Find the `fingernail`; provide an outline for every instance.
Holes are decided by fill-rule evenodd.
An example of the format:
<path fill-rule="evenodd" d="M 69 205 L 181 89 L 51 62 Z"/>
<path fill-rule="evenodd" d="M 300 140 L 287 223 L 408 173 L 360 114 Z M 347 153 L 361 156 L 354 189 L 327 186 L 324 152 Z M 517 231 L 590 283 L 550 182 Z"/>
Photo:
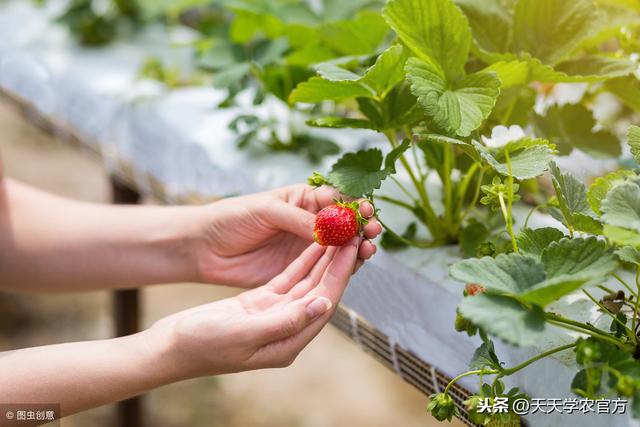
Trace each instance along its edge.
<path fill-rule="evenodd" d="M 327 312 L 331 308 L 332 304 L 328 298 L 324 297 L 319 297 L 314 300 L 309 304 L 308 304 L 306 308 L 311 318 L 317 317 Z"/>

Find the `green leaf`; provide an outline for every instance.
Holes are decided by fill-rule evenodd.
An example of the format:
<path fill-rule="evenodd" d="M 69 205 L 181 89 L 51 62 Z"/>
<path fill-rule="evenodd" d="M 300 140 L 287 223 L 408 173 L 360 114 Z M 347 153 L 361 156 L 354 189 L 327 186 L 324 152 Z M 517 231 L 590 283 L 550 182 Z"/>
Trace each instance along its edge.
<path fill-rule="evenodd" d="M 627 133 L 627 142 L 630 148 L 632 154 L 636 162 L 640 163 L 640 127 L 636 126 L 630 126 Z"/>
<path fill-rule="evenodd" d="M 468 259 L 456 263 L 450 267 L 449 273 L 453 278 L 466 284 L 471 283 L 482 285 L 489 291 L 513 294 L 521 294 L 546 279 L 543 265 L 530 256 L 511 253 L 513 254 L 500 254 L 496 258 L 488 257 Z"/>
<path fill-rule="evenodd" d="M 417 103 L 417 99 L 411 92 L 408 82 L 405 80 L 393 88 L 385 97 L 381 104 L 381 108 L 388 116 L 386 129 L 394 128 L 397 129 L 407 126 L 411 127 L 420 121 L 424 119 L 424 113 L 422 107 Z"/>
<path fill-rule="evenodd" d="M 620 227 L 640 232 L 640 188 L 636 183 L 627 182 L 616 186 L 610 190 L 601 205 L 602 215 L 602 219 L 605 224 L 613 226 Z"/>
<path fill-rule="evenodd" d="M 591 368 L 583 369 L 577 372 L 572 381 L 571 386 L 572 391 L 577 394 L 583 396 L 592 396 L 600 391 L 603 369 L 599 367 L 595 368 Z"/>
<path fill-rule="evenodd" d="M 321 77 L 313 77 L 307 81 L 299 84 L 292 92 L 289 99 L 291 103 L 299 102 L 314 103 L 327 100 L 340 101 L 351 98 L 363 97 L 364 98 L 385 97 L 394 86 L 404 79 L 404 65 L 406 57 L 401 46 L 396 45 L 389 48 L 380 55 L 372 66 L 361 76 L 355 73 L 330 62 L 320 64 L 315 68 Z"/>
<path fill-rule="evenodd" d="M 382 234 L 380 241 L 381 246 L 386 250 L 390 251 L 394 250 L 403 249 L 408 247 L 408 244 L 404 242 L 407 240 L 414 240 L 416 235 L 417 229 L 417 225 L 415 222 L 411 222 L 407 227 L 400 237 L 399 239 L 396 234 L 385 231 Z"/>
<path fill-rule="evenodd" d="M 634 76 L 630 76 L 626 77 L 622 77 L 610 80 L 605 83 L 605 89 L 607 90 L 616 96 L 628 107 L 636 111 L 640 111 L 640 81 Z"/>
<path fill-rule="evenodd" d="M 383 52 L 377 59 L 374 65 L 368 69 L 361 81 L 375 90 L 379 97 L 385 97 L 395 85 L 404 79 L 405 75 L 404 67 L 407 59 L 407 57 L 401 45 L 394 45 Z"/>
<path fill-rule="evenodd" d="M 308 120 L 306 124 L 313 127 L 330 128 L 347 128 L 370 129 L 375 130 L 378 128 L 371 121 L 364 119 L 359 119 L 329 116 L 320 118 Z"/>
<path fill-rule="evenodd" d="M 418 147 L 426 153 L 428 153 L 429 149 L 428 145 L 433 143 L 440 144 L 452 144 L 456 145 L 466 154 L 475 161 L 479 161 L 480 157 L 475 147 L 471 144 L 456 138 L 453 138 L 442 135 L 430 133 L 422 133 L 421 127 L 414 130 L 417 134 L 418 138 L 417 143 Z"/>
<path fill-rule="evenodd" d="M 535 81 L 551 83 L 576 83 L 580 82 L 591 83 L 605 81 L 629 74 L 629 70 L 633 71 L 635 65 L 629 61 L 622 59 L 614 58 L 598 55 L 587 55 L 576 58 L 571 58 L 553 67 L 543 63 L 536 58 L 525 58 L 530 68 L 529 75 L 529 81 Z"/>
<path fill-rule="evenodd" d="M 501 87 L 505 89 L 529 83 L 529 77 L 530 67 L 528 62 L 519 60 L 513 60 L 511 61 L 503 61 L 495 62 L 488 67 L 483 71 L 491 71 L 496 73 L 501 83 Z"/>
<path fill-rule="evenodd" d="M 588 276 L 592 278 L 603 279 L 609 274 L 617 268 L 617 260 L 613 252 L 607 247 L 605 242 L 594 237 L 587 238 L 564 238 L 559 241 L 550 243 L 548 247 L 544 250 L 541 256 L 541 260 L 544 265 L 547 277 L 552 278 L 562 276 Z"/>
<path fill-rule="evenodd" d="M 570 54 L 579 46 L 582 41 L 591 36 L 600 24 L 600 16 L 597 6 L 590 0 L 575 0 L 569 1 L 547 0 L 520 0 L 516 6 L 513 24 L 513 53 L 526 52 L 546 63 L 552 65 L 559 62 Z"/>
<path fill-rule="evenodd" d="M 560 154 L 565 155 L 570 154 L 573 149 L 577 148 L 594 157 L 619 157 L 621 153 L 621 145 L 617 137 L 611 133 L 603 130 L 593 131 L 595 121 L 590 111 L 580 104 L 568 104 L 563 106 L 554 106 L 548 109 L 544 116 L 534 115 L 533 122 L 537 135 L 547 139 L 556 146 Z"/>
<path fill-rule="evenodd" d="M 567 78 L 563 80 L 559 79 L 556 81 L 572 81 L 595 82 L 628 75 L 634 71 L 637 67 L 635 63 L 629 60 L 599 55 L 586 55 L 575 58 L 572 58 L 556 65 L 554 68 L 557 72 L 565 74 Z"/>
<path fill-rule="evenodd" d="M 615 243 L 622 245 L 626 245 L 640 248 L 640 233 L 633 230 L 629 230 L 624 228 L 605 224 L 603 228 L 603 234 L 609 239 Z"/>
<path fill-rule="evenodd" d="M 464 67 L 468 58 L 471 41 L 471 32 L 467 19 L 451 0 L 393 0 L 388 3 L 383 12 L 384 17 L 389 25 L 403 42 L 410 49 L 424 62 L 430 63 L 432 68 L 442 77 L 452 81 L 456 81 L 464 76 Z"/>
<path fill-rule="evenodd" d="M 344 56 L 351 55 L 367 55 L 375 51 L 382 42 L 389 30 L 382 17 L 376 12 L 364 10 L 357 14 L 355 18 L 347 20 L 326 23 L 319 28 L 318 33 L 320 39 L 324 45 Z"/>
<path fill-rule="evenodd" d="M 489 340 L 489 341 L 482 343 L 475 351 L 469 364 L 469 370 L 478 370 L 488 368 L 499 370 L 502 370 L 502 367 L 498 358 L 495 352 L 493 342 Z"/>
<path fill-rule="evenodd" d="M 624 247 L 617 249 L 615 253 L 621 261 L 633 264 L 640 267 L 640 252 L 637 248 L 629 246 L 624 246 Z"/>
<path fill-rule="evenodd" d="M 533 88 L 526 86 L 517 86 L 515 87 L 501 90 L 500 94 L 488 122 L 494 124 L 501 124 L 507 126 L 517 124 L 524 128 L 529 124 L 529 117 L 535 106 L 537 93 Z"/>
<path fill-rule="evenodd" d="M 396 172 L 395 163 L 402 154 L 410 148 L 411 142 L 409 139 L 405 139 L 403 142 L 388 153 L 385 159 L 385 171 L 389 174 L 395 174 Z"/>
<path fill-rule="evenodd" d="M 215 73 L 212 80 L 212 85 L 217 88 L 226 88 L 241 81 L 245 77 L 246 77 L 249 71 L 251 66 L 248 62 L 234 64 L 226 68 L 220 70 Z"/>
<path fill-rule="evenodd" d="M 317 72 L 320 76 L 326 80 L 331 81 L 351 81 L 355 82 L 360 80 L 361 76 L 351 71 L 339 66 L 332 62 L 323 62 L 325 63 L 318 64 L 315 68 Z"/>
<path fill-rule="evenodd" d="M 594 235 L 602 235 L 603 231 L 603 227 L 601 222 L 597 219 L 589 215 L 583 213 L 577 212 L 573 212 L 572 217 L 573 227 L 575 231 L 577 231 Z"/>
<path fill-rule="evenodd" d="M 519 299 L 544 307 L 553 302 L 558 300 L 564 296 L 573 292 L 585 285 L 591 279 L 587 274 L 581 275 L 565 275 L 551 278 L 538 284 L 525 293 L 519 295 Z"/>
<path fill-rule="evenodd" d="M 614 171 L 602 177 L 597 178 L 591 185 L 587 193 L 587 199 L 590 206 L 597 215 L 601 215 L 601 210 L 600 210 L 602 201 L 613 187 L 624 182 L 629 178 L 635 177 L 636 175 L 634 171 L 622 169 L 622 170 Z"/>
<path fill-rule="evenodd" d="M 488 52 L 505 52 L 509 51 L 512 40 L 512 24 L 514 11 L 517 0 L 456 0 L 456 2 L 468 18 L 472 31 L 474 41 L 479 48 Z"/>
<path fill-rule="evenodd" d="M 485 147 L 476 141 L 472 142 L 474 146 L 481 156 L 495 171 L 504 176 L 512 176 L 520 180 L 534 178 L 543 174 L 548 168 L 549 162 L 552 158 L 553 151 L 546 141 L 540 139 L 534 140 L 526 138 L 517 143 L 526 143 L 524 149 L 520 150 L 514 154 L 509 153 L 511 168 L 511 172 L 504 158 L 499 159 Z"/>
<path fill-rule="evenodd" d="M 543 311 L 534 305 L 531 309 L 525 308 L 520 302 L 505 296 L 483 294 L 464 298 L 459 307 L 460 313 L 465 317 L 488 333 L 514 345 L 529 346 L 539 344 L 543 339 L 545 331 L 545 320 Z"/>
<path fill-rule="evenodd" d="M 327 175 L 328 181 L 342 193 L 355 197 L 359 197 L 370 193 L 375 189 L 380 188 L 381 182 L 388 176 L 389 172 L 385 169 L 381 169 L 383 158 L 382 152 L 378 149 L 370 149 L 356 152 L 357 153 L 345 153 L 333 166 L 331 172 Z"/>
<path fill-rule="evenodd" d="M 486 225 L 474 219 L 473 219 L 461 230 L 459 238 L 461 249 L 464 255 L 469 257 L 476 256 L 477 252 L 478 246 L 486 241 L 490 236 L 490 232 Z"/>
<path fill-rule="evenodd" d="M 292 92 L 289 98 L 290 103 L 302 102 L 307 103 L 317 103 L 327 100 L 340 101 L 351 98 L 360 97 L 373 97 L 372 91 L 359 83 L 354 81 L 331 81 L 318 77 L 313 77 L 307 81 L 300 83 Z"/>
<path fill-rule="evenodd" d="M 540 256 L 545 248 L 551 243 L 561 239 L 565 236 L 560 230 L 550 227 L 546 227 L 544 228 L 535 229 L 525 228 L 520 230 L 517 236 L 517 241 L 520 251 L 531 255 Z"/>
<path fill-rule="evenodd" d="M 469 75 L 453 84 L 444 79 L 433 65 L 416 58 L 410 58 L 407 62 L 407 77 L 411 84 L 411 90 L 425 110 L 427 116 L 436 129 L 447 134 L 462 136 L 469 136 L 472 131 L 478 128 L 491 112 L 499 93 L 500 81 L 493 72 L 480 72 Z"/>
<path fill-rule="evenodd" d="M 569 226 L 573 227 L 573 213 L 575 212 L 590 215 L 591 211 L 586 198 L 586 188 L 582 182 L 569 173 L 562 173 L 553 160 L 550 164 L 552 183 L 554 187 L 560 210 L 565 220 Z"/>

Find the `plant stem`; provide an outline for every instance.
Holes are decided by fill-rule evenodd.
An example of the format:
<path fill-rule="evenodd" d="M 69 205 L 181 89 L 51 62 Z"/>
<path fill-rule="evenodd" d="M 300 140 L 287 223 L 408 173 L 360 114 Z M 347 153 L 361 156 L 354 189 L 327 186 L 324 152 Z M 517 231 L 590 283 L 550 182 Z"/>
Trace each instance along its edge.
<path fill-rule="evenodd" d="M 468 168 L 467 172 L 457 188 L 457 194 L 456 198 L 457 200 L 455 212 L 456 213 L 460 212 L 463 203 L 469 186 L 479 167 L 481 163 L 475 162 Z"/>
<path fill-rule="evenodd" d="M 410 205 L 411 204 L 405 202 L 398 199 L 383 195 L 376 195 L 375 198 L 404 208 L 413 212 L 414 210 L 414 206 Z"/>
<path fill-rule="evenodd" d="M 444 155 L 443 180 L 444 202 L 444 219 L 447 224 L 451 224 L 452 216 L 453 215 L 452 210 L 452 184 L 451 180 L 452 162 L 452 157 L 453 155 L 451 146 L 448 145 L 444 147 Z"/>
<path fill-rule="evenodd" d="M 577 332 L 587 334 L 597 338 L 611 342 L 617 346 L 624 347 L 628 347 L 617 338 L 612 337 L 605 332 L 595 327 L 551 313 L 544 313 L 547 321 L 557 326 Z"/>
<path fill-rule="evenodd" d="M 632 329 L 633 330 L 635 335 L 637 321 L 638 317 L 638 311 L 640 307 L 640 298 L 636 298 L 633 316 L 632 323 Z M 638 293 L 640 296 L 640 266 L 636 266 L 636 273 L 635 277 L 636 287 Z"/>
<path fill-rule="evenodd" d="M 507 212 L 508 216 L 507 225 L 511 240 L 514 252 L 518 252 L 519 250 L 515 237 L 513 229 L 513 224 L 512 207 L 514 196 L 513 191 L 513 187 L 514 181 L 512 173 L 512 168 L 508 149 L 505 149 L 505 158 L 509 175 L 508 178 L 508 205 Z"/>
<path fill-rule="evenodd" d="M 418 155 L 415 143 L 412 143 L 411 146 L 412 156 L 415 164 L 418 169 L 418 173 L 420 177 L 420 182 L 423 184 L 427 176 L 428 170 L 423 170 L 423 166 L 420 161 Z"/>
<path fill-rule="evenodd" d="M 589 335 L 595 338 L 600 339 L 611 342 L 613 344 L 619 347 L 629 347 L 622 343 L 618 340 L 607 335 L 598 334 L 587 330 L 576 327 L 571 326 L 561 322 L 552 321 L 550 320 L 549 322 L 554 325 L 565 329 L 584 334 Z M 629 350 L 631 348 L 626 348 Z"/>
<path fill-rule="evenodd" d="M 509 234 L 514 252 L 518 252 L 518 248 L 514 233 L 510 215 L 508 209 L 505 205 L 504 197 L 502 193 L 499 193 L 499 198 L 501 209 L 505 222 L 507 229 L 508 234 Z"/>
<path fill-rule="evenodd" d="M 546 319 L 554 321 L 584 329 L 593 332 L 601 334 L 606 334 L 606 332 L 599 329 L 591 325 L 587 324 L 571 319 L 565 317 L 554 313 L 545 313 L 545 317 Z"/>
<path fill-rule="evenodd" d="M 476 206 L 480 195 L 483 178 L 485 173 L 484 169 L 481 169 L 476 186 L 474 194 L 472 201 L 461 215 L 459 223 L 462 223 L 466 217 Z"/>
<path fill-rule="evenodd" d="M 407 172 L 416 189 L 421 200 L 423 209 L 427 219 L 426 224 L 433 237 L 436 235 L 438 221 L 434 211 L 433 210 L 428 195 L 422 182 L 417 179 L 414 172 L 402 153 L 399 158 L 401 163 Z M 398 146 L 395 134 L 393 131 L 386 131 L 385 135 L 394 149 Z"/>
<path fill-rule="evenodd" d="M 506 375 L 510 375 L 520 370 L 541 359 L 562 351 L 575 347 L 578 343 L 573 343 L 554 348 L 539 354 L 511 368 L 504 369 L 503 372 Z"/>
<path fill-rule="evenodd" d="M 638 295 L 617 273 L 612 273 L 612 276 L 618 280 L 630 293 L 630 294 L 635 296 L 637 299 Z"/>
<path fill-rule="evenodd" d="M 542 208 L 544 206 L 540 205 L 539 205 L 532 208 L 527 215 L 526 219 L 525 219 L 523 227 L 526 228 L 531 217 L 534 212 Z"/>
<path fill-rule="evenodd" d="M 402 192 L 408 197 L 413 200 L 415 200 L 414 196 L 409 192 L 395 176 L 391 175 L 390 176 L 391 180 L 395 183 Z"/>
<path fill-rule="evenodd" d="M 609 310 L 603 305 L 585 289 L 582 289 L 582 292 L 595 304 L 605 313 L 609 315 L 612 319 L 618 323 L 623 327 L 628 338 L 636 343 L 636 337 L 630 334 L 630 330 L 626 327 L 626 324 L 619 320 L 618 317 Z"/>
<path fill-rule="evenodd" d="M 606 292 L 610 294 L 614 293 L 615 292 L 611 289 L 603 285 L 597 285 L 597 287 Z"/>
<path fill-rule="evenodd" d="M 480 375 L 478 374 L 487 375 L 496 374 L 500 372 L 497 370 L 492 370 L 480 369 L 478 370 L 474 370 L 463 373 L 457 376 L 450 381 L 447 385 L 443 391 L 444 394 L 447 394 L 450 388 L 458 381 L 463 378 L 467 376 L 474 375 Z"/>

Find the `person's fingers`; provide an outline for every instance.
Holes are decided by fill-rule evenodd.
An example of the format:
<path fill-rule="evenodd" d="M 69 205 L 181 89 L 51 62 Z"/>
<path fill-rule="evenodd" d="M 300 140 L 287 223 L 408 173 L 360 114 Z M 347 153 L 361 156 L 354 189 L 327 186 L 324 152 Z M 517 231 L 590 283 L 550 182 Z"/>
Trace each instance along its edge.
<path fill-rule="evenodd" d="M 251 359 L 254 365 L 258 367 L 284 367 L 288 366 L 292 363 L 303 348 L 318 334 L 331 318 L 332 310 L 317 318 L 295 335 L 286 338 L 275 342 L 268 343 L 255 352 Z"/>
<path fill-rule="evenodd" d="M 362 259 L 358 259 L 358 260 L 355 265 L 354 269 L 353 274 L 357 273 L 359 269 L 363 266 L 365 261 Z"/>
<path fill-rule="evenodd" d="M 278 341 L 269 343 L 260 348 L 252 357 L 252 361 L 258 366 L 287 366 L 292 363 L 297 355 L 319 332 L 329 320 L 356 266 L 358 249 L 360 238 L 354 238 L 345 246 L 338 248 L 331 262 L 327 268 L 318 286 L 310 292 L 309 297 L 317 296 L 327 298 L 332 304 L 333 308 L 329 310 L 298 330 L 298 332 Z M 297 301 L 306 301 L 306 297 Z"/>
<path fill-rule="evenodd" d="M 368 240 L 364 240 L 361 244 L 358 251 L 358 258 L 361 260 L 366 260 L 370 258 L 375 254 L 377 249 L 375 245 L 371 242 Z"/>
<path fill-rule="evenodd" d="M 357 259 L 357 255 L 361 239 L 360 237 L 355 237 L 345 245 L 339 248 L 331 261 L 319 283 L 310 293 L 310 295 L 324 296 L 330 299 L 335 306 L 341 297 L 348 283 L 355 266 Z"/>
<path fill-rule="evenodd" d="M 378 236 L 382 231 L 382 227 L 380 223 L 375 219 L 370 219 L 368 223 L 363 228 L 363 232 L 364 236 L 368 239 L 372 239 Z"/>
<path fill-rule="evenodd" d="M 318 261 L 328 249 L 313 242 L 308 248 L 304 250 L 300 256 L 290 263 L 284 271 L 273 278 L 270 282 L 266 284 L 267 288 L 276 293 L 283 294 L 289 291 L 292 287 L 317 268 Z"/>
<path fill-rule="evenodd" d="M 319 317 L 326 313 L 332 307 L 332 303 L 328 298 L 320 296 L 312 296 L 306 298 L 300 299 L 253 317 L 247 326 L 252 329 L 256 342 L 260 345 L 264 345 L 268 343 L 275 342 L 297 334 Z"/>
<path fill-rule="evenodd" d="M 369 201 L 362 199 L 360 200 L 359 201 L 359 206 L 360 214 L 365 218 L 370 218 L 372 217 L 374 213 L 374 209 L 372 205 Z"/>
<path fill-rule="evenodd" d="M 313 189 L 311 193 L 315 201 L 318 210 L 330 205 L 334 204 L 336 200 L 342 199 L 347 200 L 350 199 L 340 194 L 338 190 L 332 187 L 326 186 L 323 186 Z"/>
<path fill-rule="evenodd" d="M 304 296 L 312 290 L 320 281 L 337 250 L 337 247 L 328 247 L 324 254 L 318 261 L 309 274 L 303 279 L 292 287 L 287 295 L 287 300 L 292 300 L 300 298 Z"/>
<path fill-rule="evenodd" d="M 313 241 L 313 229 L 315 218 L 315 214 L 304 209 L 284 202 L 277 202 L 268 208 L 267 214 L 270 224 L 279 230 L 283 230 L 289 232 L 298 236 L 309 242 Z"/>

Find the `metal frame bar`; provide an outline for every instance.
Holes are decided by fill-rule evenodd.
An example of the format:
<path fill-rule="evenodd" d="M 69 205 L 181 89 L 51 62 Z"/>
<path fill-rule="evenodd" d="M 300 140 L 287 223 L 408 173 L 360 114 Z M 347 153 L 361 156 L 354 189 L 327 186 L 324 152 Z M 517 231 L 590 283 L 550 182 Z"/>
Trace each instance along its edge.
<path fill-rule="evenodd" d="M 114 290 L 112 297 L 112 308 L 115 332 L 115 336 L 124 336 L 136 333 L 140 330 L 140 291 L 137 289 Z M 141 427 L 143 424 L 143 415 L 142 396 L 137 396 L 132 398 L 118 402 L 116 406 L 116 416 L 117 420 L 116 425 L 124 427 Z M 141 195 L 135 190 L 123 183 L 113 175 L 110 179 L 112 194 L 112 204 L 129 205 L 139 204 L 141 200 Z"/>

